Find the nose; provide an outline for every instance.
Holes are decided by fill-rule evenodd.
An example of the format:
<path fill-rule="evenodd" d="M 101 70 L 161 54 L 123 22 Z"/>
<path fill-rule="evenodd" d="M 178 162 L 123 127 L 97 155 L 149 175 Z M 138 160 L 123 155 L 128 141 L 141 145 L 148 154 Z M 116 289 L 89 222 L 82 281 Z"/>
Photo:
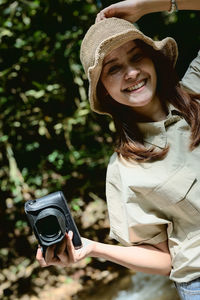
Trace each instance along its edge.
<path fill-rule="evenodd" d="M 125 75 L 124 76 L 125 80 L 132 79 L 136 79 L 140 72 L 141 71 L 137 68 L 131 65 L 127 66 L 127 67 L 125 71 Z"/>

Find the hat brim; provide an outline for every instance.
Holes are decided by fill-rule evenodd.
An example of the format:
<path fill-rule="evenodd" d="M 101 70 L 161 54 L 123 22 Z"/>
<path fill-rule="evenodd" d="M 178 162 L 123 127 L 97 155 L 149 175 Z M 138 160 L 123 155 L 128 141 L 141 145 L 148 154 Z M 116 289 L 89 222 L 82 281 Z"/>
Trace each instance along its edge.
<path fill-rule="evenodd" d="M 178 54 L 177 45 L 174 39 L 168 37 L 160 41 L 155 41 L 138 31 L 131 32 L 131 29 L 130 32 L 124 33 L 114 36 L 102 42 L 96 50 L 95 61 L 94 65 L 88 69 L 89 91 L 89 99 L 92 110 L 98 113 L 103 114 L 108 114 L 103 109 L 100 104 L 99 100 L 98 100 L 96 91 L 98 82 L 101 74 L 103 61 L 106 55 L 107 55 L 115 49 L 119 47 L 125 43 L 131 40 L 139 39 L 143 41 L 147 44 L 151 46 L 155 50 L 160 51 L 171 60 L 173 66 L 175 66 L 177 59 Z"/>

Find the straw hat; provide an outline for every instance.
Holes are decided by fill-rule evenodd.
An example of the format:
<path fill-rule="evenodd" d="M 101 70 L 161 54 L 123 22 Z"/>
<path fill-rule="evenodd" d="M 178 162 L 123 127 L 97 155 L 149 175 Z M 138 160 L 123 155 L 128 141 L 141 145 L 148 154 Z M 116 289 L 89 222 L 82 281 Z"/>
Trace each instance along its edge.
<path fill-rule="evenodd" d="M 156 50 L 161 51 L 165 56 L 169 58 L 174 66 L 175 66 L 178 54 L 177 45 L 174 39 L 168 37 L 160 41 L 155 41 L 150 38 L 146 36 L 140 31 L 131 23 L 123 19 L 115 18 L 109 18 L 101 21 L 91 26 L 87 32 L 82 42 L 80 54 L 80 58 L 86 74 L 88 78 L 89 82 L 89 99 L 92 110 L 98 113 L 103 114 L 107 114 L 103 109 L 97 97 L 96 89 L 101 74 L 102 68 L 102 64 L 105 56 L 115 49 L 119 47 L 125 43 L 131 40 L 139 39 L 143 41 L 147 44 L 151 46 Z"/>

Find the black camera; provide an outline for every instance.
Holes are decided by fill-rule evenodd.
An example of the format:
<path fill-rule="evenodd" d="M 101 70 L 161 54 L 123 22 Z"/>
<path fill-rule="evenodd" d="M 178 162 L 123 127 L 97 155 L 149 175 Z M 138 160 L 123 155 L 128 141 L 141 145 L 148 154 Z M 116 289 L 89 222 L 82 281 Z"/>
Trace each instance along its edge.
<path fill-rule="evenodd" d="M 76 225 L 72 217 L 65 198 L 64 194 L 60 191 L 59 191 L 34 200 L 30 200 L 25 203 L 25 211 L 27 215 L 30 224 L 39 243 L 43 250 L 43 254 L 44 258 L 47 247 L 51 245 L 59 243 L 64 237 L 66 232 L 70 230 L 73 232 L 73 237 L 72 241 L 75 249 L 82 247 L 82 244 L 80 235 Z"/>

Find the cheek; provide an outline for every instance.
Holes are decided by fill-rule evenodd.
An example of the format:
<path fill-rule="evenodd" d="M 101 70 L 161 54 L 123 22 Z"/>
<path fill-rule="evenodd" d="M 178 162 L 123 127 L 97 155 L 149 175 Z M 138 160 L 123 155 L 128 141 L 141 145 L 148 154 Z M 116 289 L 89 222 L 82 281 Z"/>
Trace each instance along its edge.
<path fill-rule="evenodd" d="M 149 72 L 150 74 L 153 87 L 156 88 L 157 86 L 157 75 L 153 62 L 150 67 L 149 65 Z"/>
<path fill-rule="evenodd" d="M 117 87 L 119 87 L 119 78 L 115 77 L 110 77 L 105 79 L 104 77 L 102 80 L 102 82 L 105 88 L 109 94 L 115 92 L 116 92 Z"/>
<path fill-rule="evenodd" d="M 157 75 L 155 67 L 153 61 L 148 58 L 147 58 L 143 60 L 143 67 L 140 68 L 144 70 L 143 71 L 150 75 L 151 78 L 153 82 L 156 82 L 157 80 Z"/>

